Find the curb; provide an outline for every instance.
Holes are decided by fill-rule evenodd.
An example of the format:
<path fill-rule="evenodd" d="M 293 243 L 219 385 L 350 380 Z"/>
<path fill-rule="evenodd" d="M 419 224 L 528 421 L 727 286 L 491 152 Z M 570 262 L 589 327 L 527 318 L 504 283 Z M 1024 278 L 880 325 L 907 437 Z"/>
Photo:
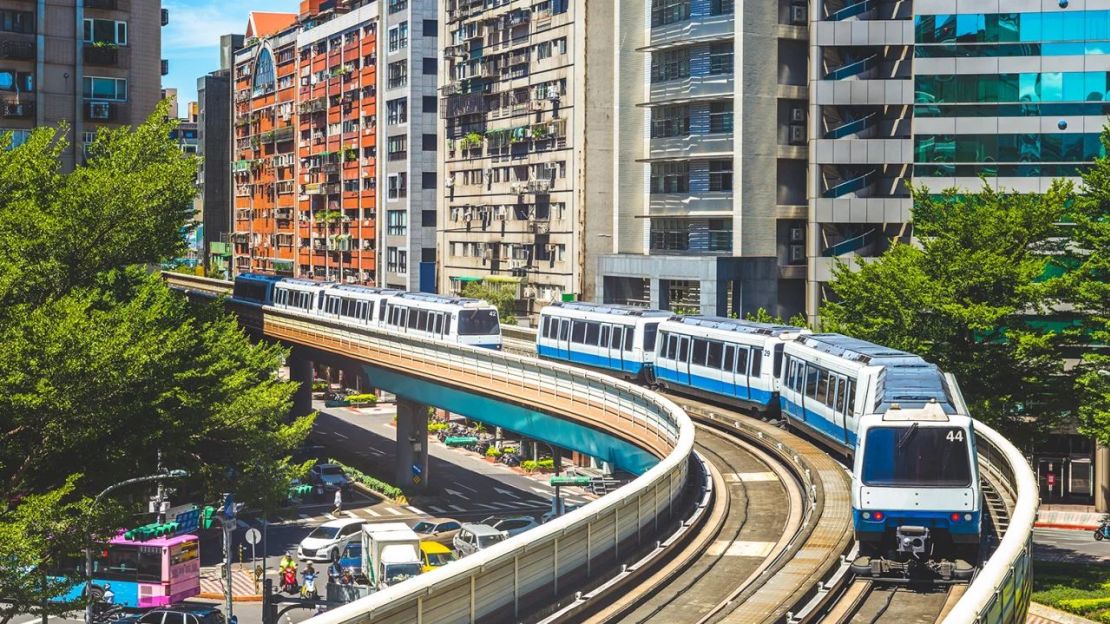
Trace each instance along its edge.
<path fill-rule="evenodd" d="M 1034 522 L 1034 528 L 1064 529 L 1062 530 L 1090 531 L 1094 531 L 1098 529 L 1098 525 L 1090 525 L 1072 524 L 1060 523 L 1038 522 Z"/>
<path fill-rule="evenodd" d="M 264 596 L 260 595 L 232 595 L 232 602 L 261 602 Z M 197 598 L 207 600 L 211 600 L 222 601 L 226 598 L 224 594 L 212 593 L 206 593 L 202 592 L 195 597 Z"/>
<path fill-rule="evenodd" d="M 1039 618 L 1060 624 L 1095 624 L 1093 621 L 1070 613 L 1064 612 L 1049 606 L 1040 603 L 1030 602 L 1029 609 L 1029 615 L 1034 617 Z"/>

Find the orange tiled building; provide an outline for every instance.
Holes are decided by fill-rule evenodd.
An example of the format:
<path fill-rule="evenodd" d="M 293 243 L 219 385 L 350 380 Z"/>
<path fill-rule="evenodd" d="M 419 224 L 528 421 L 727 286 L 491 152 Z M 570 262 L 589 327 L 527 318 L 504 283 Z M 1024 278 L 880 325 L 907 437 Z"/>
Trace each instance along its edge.
<path fill-rule="evenodd" d="M 377 172 L 376 168 L 378 8 L 375 3 L 303 1 L 300 15 L 252 12 L 246 32 L 246 47 L 236 53 L 233 80 L 233 247 L 235 272 L 254 271 L 309 278 L 372 284 L 377 283 Z"/>

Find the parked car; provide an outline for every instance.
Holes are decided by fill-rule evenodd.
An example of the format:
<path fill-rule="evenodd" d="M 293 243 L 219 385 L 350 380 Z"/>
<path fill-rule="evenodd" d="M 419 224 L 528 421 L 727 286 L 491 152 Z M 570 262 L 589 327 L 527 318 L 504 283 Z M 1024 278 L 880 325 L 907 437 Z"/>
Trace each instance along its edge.
<path fill-rule="evenodd" d="M 298 558 L 318 562 L 329 562 L 338 559 L 340 555 L 352 541 L 360 539 L 360 532 L 365 521 L 360 519 L 340 519 L 324 523 L 315 529 L 301 541 L 298 550 Z"/>
<path fill-rule="evenodd" d="M 139 624 L 225 624 L 224 614 L 214 606 L 202 604 L 181 603 L 167 607 L 154 609 L 145 613 L 137 620 Z"/>
<path fill-rule="evenodd" d="M 427 572 L 447 564 L 456 559 L 457 555 L 447 546 L 435 541 L 421 541 L 420 546 L 421 556 L 423 563 L 423 572 Z"/>
<path fill-rule="evenodd" d="M 504 532 L 484 524 L 474 524 L 468 523 L 462 525 L 453 540 L 453 546 L 460 556 L 465 556 L 490 547 L 506 539 L 508 535 Z"/>
<path fill-rule="evenodd" d="M 308 474 L 308 482 L 322 489 L 326 492 L 333 492 L 338 489 L 347 490 L 350 485 L 350 480 L 338 465 L 329 463 L 323 463 L 315 465 L 311 468 Z"/>
<path fill-rule="evenodd" d="M 512 516 L 503 518 L 493 517 L 489 517 L 481 521 L 481 524 L 488 525 L 498 530 L 505 531 L 509 538 L 540 525 L 535 519 L 529 516 Z"/>
<path fill-rule="evenodd" d="M 412 529 L 424 540 L 437 542 L 444 545 L 451 545 L 455 536 L 462 524 L 456 520 L 445 518 L 429 518 L 421 520 L 412 525 Z"/>
<path fill-rule="evenodd" d="M 547 511 L 541 516 L 540 523 L 546 523 L 561 515 L 565 515 L 581 507 L 581 505 L 568 504 L 564 504 L 562 513 L 557 515 L 554 510 Z"/>

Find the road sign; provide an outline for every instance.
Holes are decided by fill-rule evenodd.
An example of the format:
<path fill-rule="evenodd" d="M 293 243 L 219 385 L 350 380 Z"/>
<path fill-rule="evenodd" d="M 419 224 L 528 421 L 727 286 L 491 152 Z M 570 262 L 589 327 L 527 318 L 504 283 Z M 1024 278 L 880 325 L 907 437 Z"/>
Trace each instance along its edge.
<path fill-rule="evenodd" d="M 592 478 L 584 476 L 554 476 L 550 478 L 549 483 L 552 486 L 588 486 Z"/>
<path fill-rule="evenodd" d="M 249 544 L 254 545 L 258 544 L 261 540 L 261 532 L 255 528 L 251 528 L 247 530 L 244 536 L 245 541 Z"/>
<path fill-rule="evenodd" d="M 415 485 L 419 485 L 421 481 L 421 477 L 418 475 L 414 475 L 412 478 L 412 483 Z"/>
<path fill-rule="evenodd" d="M 223 514 L 226 519 L 230 520 L 235 518 L 235 506 L 232 494 L 225 494 L 223 506 Z"/>
<path fill-rule="evenodd" d="M 420 466 L 417 464 L 413 464 L 411 468 L 414 475 L 418 475 L 422 474 L 422 470 Z"/>

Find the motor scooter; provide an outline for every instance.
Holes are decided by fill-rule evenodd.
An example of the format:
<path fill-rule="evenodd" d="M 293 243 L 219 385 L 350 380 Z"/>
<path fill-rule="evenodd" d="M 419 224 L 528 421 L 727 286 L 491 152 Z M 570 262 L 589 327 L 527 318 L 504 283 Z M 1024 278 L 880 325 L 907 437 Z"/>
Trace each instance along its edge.
<path fill-rule="evenodd" d="M 1110 520 L 1103 520 L 1094 532 L 1094 539 L 1097 541 L 1101 541 L 1104 539 L 1110 539 Z"/>
<path fill-rule="evenodd" d="M 318 592 L 315 586 L 315 582 L 317 574 L 306 570 L 302 575 L 302 584 L 300 590 L 300 597 L 303 599 L 318 599 L 319 597 Z"/>
<path fill-rule="evenodd" d="M 296 576 L 296 570 L 292 568 L 286 568 L 282 573 L 279 591 L 283 591 L 289 594 L 296 594 L 299 589 Z"/>

